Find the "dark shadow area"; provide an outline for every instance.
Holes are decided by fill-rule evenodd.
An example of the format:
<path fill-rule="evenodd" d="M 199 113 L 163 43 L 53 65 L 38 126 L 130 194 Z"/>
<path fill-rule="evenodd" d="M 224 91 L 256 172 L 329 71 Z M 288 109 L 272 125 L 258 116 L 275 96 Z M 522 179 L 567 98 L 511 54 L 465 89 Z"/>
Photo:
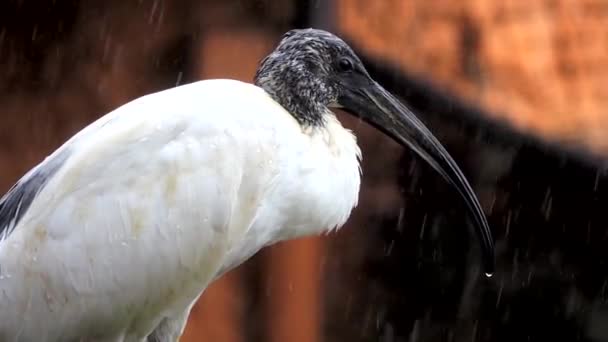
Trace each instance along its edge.
<path fill-rule="evenodd" d="M 378 217 L 368 217 L 360 243 L 365 252 L 355 288 L 349 306 L 355 309 L 343 316 L 336 307 L 334 317 L 342 318 L 343 326 L 356 327 L 347 338 L 352 341 L 393 341 L 543 341 L 556 340 L 579 341 L 606 341 L 608 336 L 602 327 L 608 323 L 603 312 L 606 300 L 607 225 L 608 219 L 602 209 L 608 205 L 608 180 L 603 172 L 603 161 L 599 156 L 518 132 L 505 123 L 491 120 L 488 114 L 451 96 L 424 80 L 419 80 L 370 56 L 361 56 L 373 77 L 408 104 L 440 139 L 462 168 L 481 198 L 492 228 L 497 248 L 497 273 L 488 280 L 480 272 L 478 243 L 464 216 L 466 211 L 457 195 L 435 172 L 411 152 L 405 151 L 401 159 L 399 180 L 403 202 L 401 211 Z M 335 306 L 348 305 L 342 301 Z"/>

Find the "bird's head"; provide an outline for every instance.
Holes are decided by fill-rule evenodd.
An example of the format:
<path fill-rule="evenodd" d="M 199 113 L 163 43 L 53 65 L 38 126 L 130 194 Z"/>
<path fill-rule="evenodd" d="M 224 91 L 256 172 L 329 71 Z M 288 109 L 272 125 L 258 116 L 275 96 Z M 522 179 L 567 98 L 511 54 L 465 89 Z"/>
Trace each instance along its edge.
<path fill-rule="evenodd" d="M 306 126 L 322 126 L 331 108 L 339 108 L 362 119 L 399 143 L 412 149 L 429 164 L 459 192 L 469 209 L 478 234 L 484 258 L 484 266 L 486 274 L 492 274 L 494 267 L 494 243 L 485 215 L 474 193 L 460 169 L 442 145 L 416 116 L 415 114 L 388 92 L 369 75 L 361 61 L 350 47 L 340 38 L 326 31 L 314 29 L 299 29 L 286 32 L 273 52 L 262 60 L 255 77 L 255 84 L 262 88 L 295 117 L 300 124 Z"/>
<path fill-rule="evenodd" d="M 282 105 L 303 125 L 322 125 L 328 108 L 336 105 L 343 87 L 341 83 L 347 80 L 339 76 L 346 76 L 352 68 L 361 67 L 360 72 L 367 75 L 360 60 L 346 43 L 336 36 L 326 31 L 313 29 L 299 29 L 289 31 L 284 34 L 279 44 L 272 53 L 265 57 L 257 71 L 255 78 L 255 83 L 266 90 L 272 97 Z"/>

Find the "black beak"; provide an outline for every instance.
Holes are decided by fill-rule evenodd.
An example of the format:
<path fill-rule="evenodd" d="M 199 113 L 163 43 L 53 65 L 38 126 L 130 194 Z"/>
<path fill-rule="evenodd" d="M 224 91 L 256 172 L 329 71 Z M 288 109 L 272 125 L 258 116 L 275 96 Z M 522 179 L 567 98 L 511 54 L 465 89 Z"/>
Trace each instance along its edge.
<path fill-rule="evenodd" d="M 368 79 L 363 86 L 355 88 L 343 83 L 343 91 L 338 100 L 338 106 L 359 117 L 396 141 L 403 146 L 408 146 L 427 162 L 452 185 L 456 188 L 466 203 L 476 227 L 483 255 L 483 263 L 486 275 L 491 277 L 495 267 L 495 253 L 493 239 L 485 215 L 477 198 L 462 172 L 447 151 L 418 118 L 407 108 L 375 81 Z"/>

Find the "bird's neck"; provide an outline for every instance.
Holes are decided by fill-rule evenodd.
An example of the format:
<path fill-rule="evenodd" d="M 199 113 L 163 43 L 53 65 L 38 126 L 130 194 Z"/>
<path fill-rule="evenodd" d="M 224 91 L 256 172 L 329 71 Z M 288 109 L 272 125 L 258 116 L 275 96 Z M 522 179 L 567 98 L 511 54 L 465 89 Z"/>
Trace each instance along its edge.
<path fill-rule="evenodd" d="M 274 235 L 274 242 L 321 234 L 341 227 L 349 217 L 352 209 L 357 205 L 360 186 L 361 172 L 360 164 L 361 152 L 354 135 L 350 130 L 344 128 L 334 114 L 327 109 L 324 115 L 325 125 L 301 130 L 308 142 L 309 147 L 305 154 L 300 156 L 298 169 L 299 179 L 298 184 L 292 185 L 293 203 L 291 210 L 290 221 L 285 223 Z"/>
<path fill-rule="evenodd" d="M 273 70 L 268 72 L 263 71 L 258 73 L 254 81 L 255 85 L 262 88 L 278 103 L 296 119 L 301 126 L 307 128 L 318 127 L 326 124 L 324 114 L 328 111 L 325 99 L 320 94 L 330 93 L 321 82 L 316 81 L 316 78 L 311 75 L 300 75 L 294 78 L 288 70 Z"/>
<path fill-rule="evenodd" d="M 266 200 L 273 205 L 262 205 L 254 223 L 243 237 L 233 246 L 219 275 L 239 264 L 255 253 L 261 248 L 282 241 L 322 234 L 339 228 L 346 222 L 353 208 L 357 205 L 360 186 L 361 171 L 359 162 L 362 155 L 353 133 L 343 127 L 334 114 L 324 113 L 326 122 L 323 126 L 291 133 L 304 135 L 293 140 L 293 144 L 281 146 L 286 150 L 293 150 L 294 153 L 284 153 L 285 159 L 273 163 L 284 165 L 284 170 L 274 183 L 279 185 L 285 182 L 290 186 L 278 186 L 266 194 Z"/>

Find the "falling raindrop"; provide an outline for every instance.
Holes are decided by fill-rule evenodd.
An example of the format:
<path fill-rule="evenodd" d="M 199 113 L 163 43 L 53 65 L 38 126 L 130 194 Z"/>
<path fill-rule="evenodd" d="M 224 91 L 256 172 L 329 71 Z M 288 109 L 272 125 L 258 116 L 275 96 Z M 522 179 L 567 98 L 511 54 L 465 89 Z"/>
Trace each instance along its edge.
<path fill-rule="evenodd" d="M 399 211 L 399 213 L 397 223 L 397 227 L 396 227 L 398 232 L 401 232 L 403 227 L 403 223 L 404 213 L 404 207 L 401 207 Z"/>
<path fill-rule="evenodd" d="M 512 212 L 510 209 L 507 214 L 507 216 L 505 226 L 505 237 L 508 237 L 510 232 L 511 220 L 512 216 Z"/>
<path fill-rule="evenodd" d="M 391 241 L 389 245 L 386 250 L 385 255 L 385 256 L 389 256 L 392 252 L 395 242 L 396 241 L 392 240 Z"/>
<path fill-rule="evenodd" d="M 182 71 L 178 72 L 178 73 L 176 81 L 175 86 L 179 86 L 182 80 L 183 74 L 183 72 Z"/>
<path fill-rule="evenodd" d="M 545 220 L 548 221 L 551 214 L 552 207 L 552 203 L 551 188 L 549 187 L 546 192 L 545 195 L 542 206 L 543 207 L 544 215 Z"/>
<path fill-rule="evenodd" d="M 501 300 L 504 287 L 504 280 L 501 280 L 500 285 L 498 292 L 496 303 L 496 308 L 498 308 Z"/>
<path fill-rule="evenodd" d="M 496 202 L 497 199 L 496 192 L 493 192 L 492 197 L 492 198 L 489 209 L 488 210 L 488 215 L 492 215 Z"/>
<path fill-rule="evenodd" d="M 34 26 L 32 33 L 31 40 L 34 41 L 36 40 L 38 31 L 38 26 L 36 26 L 38 25 Z"/>
<path fill-rule="evenodd" d="M 154 17 L 158 8 L 158 1 L 153 1 L 153 5 L 150 11 L 150 13 L 148 17 L 148 23 L 153 23 L 154 19 Z"/>
<path fill-rule="evenodd" d="M 422 240 L 424 233 L 426 225 L 427 219 L 427 215 L 429 215 L 425 213 L 423 217 L 423 219 L 419 236 L 419 239 Z"/>

